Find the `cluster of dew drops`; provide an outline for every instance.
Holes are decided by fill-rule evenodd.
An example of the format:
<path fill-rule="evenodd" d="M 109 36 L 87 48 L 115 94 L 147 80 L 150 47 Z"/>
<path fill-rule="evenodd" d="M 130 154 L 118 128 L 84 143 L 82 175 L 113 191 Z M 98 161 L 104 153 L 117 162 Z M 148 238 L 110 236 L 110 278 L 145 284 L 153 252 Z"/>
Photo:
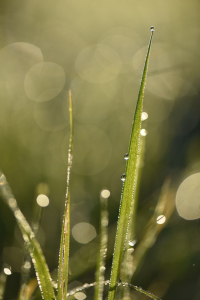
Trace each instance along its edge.
<path fill-rule="evenodd" d="M 147 119 L 148 119 L 148 114 L 146 112 L 142 112 L 141 122 L 142 121 L 143 121 Z M 140 133 L 142 136 L 146 136 L 147 134 L 147 130 L 145 129 L 141 129 Z M 123 183 L 124 182 L 126 178 L 126 174 L 125 173 L 121 175 L 121 179 Z M 124 160 L 125 158 L 126 162 L 129 158 L 129 154 L 127 152 L 124 156 Z M 149 29 L 151 29 L 151 31 L 155 31 L 154 27 L 153 26 Z"/>

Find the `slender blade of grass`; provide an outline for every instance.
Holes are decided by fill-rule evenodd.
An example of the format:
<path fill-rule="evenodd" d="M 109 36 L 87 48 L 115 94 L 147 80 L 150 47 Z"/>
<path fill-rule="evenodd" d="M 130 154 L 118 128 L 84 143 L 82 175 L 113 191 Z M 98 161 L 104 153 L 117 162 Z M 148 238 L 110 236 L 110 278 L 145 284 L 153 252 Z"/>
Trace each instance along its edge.
<path fill-rule="evenodd" d="M 22 233 L 25 242 L 31 256 L 34 267 L 35 267 L 36 275 L 43 299 L 46 300 L 55 299 L 54 291 L 52 285 L 52 281 L 48 267 L 44 256 L 41 248 L 29 224 L 22 213 L 17 204 L 17 202 L 13 195 L 11 190 L 6 180 L 5 175 L 1 173 L 0 180 L 0 187 L 2 194 L 3 198 L 13 212 L 19 227 Z"/>
<path fill-rule="evenodd" d="M 136 177 L 135 184 L 135 189 L 132 201 L 131 209 L 130 214 L 130 222 L 128 227 L 126 244 L 122 262 L 121 272 L 120 277 L 122 281 L 122 282 L 126 282 L 128 284 L 131 282 L 132 274 L 133 256 L 135 240 L 135 220 L 137 208 L 138 200 L 139 188 L 142 170 L 144 155 L 145 144 L 145 140 L 146 136 L 141 136 L 140 140 L 140 144 L 139 157 L 137 163 Z M 130 299 L 130 295 L 129 291 L 130 289 L 128 285 L 122 286 L 121 295 L 121 299 L 125 298 L 126 299 Z"/>
<path fill-rule="evenodd" d="M 69 254 L 70 232 L 70 191 L 69 187 L 70 179 L 70 174 L 72 163 L 72 157 L 73 135 L 73 119 L 72 100 L 71 91 L 69 91 L 69 105 L 70 127 L 70 137 L 69 144 L 68 157 L 67 180 L 66 194 L 65 209 L 62 226 L 62 230 L 60 246 L 59 262 L 58 275 L 58 292 L 57 299 L 60 300 L 66 299 L 67 295 L 68 274 L 69 258 Z"/>
<path fill-rule="evenodd" d="M 141 121 L 141 117 L 143 106 L 143 100 L 149 59 L 150 52 L 153 34 L 153 31 L 152 31 L 147 52 L 141 81 L 137 103 L 133 124 L 128 154 L 129 154 L 129 158 L 126 165 L 126 177 L 123 188 L 121 199 L 117 230 L 115 244 L 112 266 L 110 282 L 109 295 L 109 300 L 114 300 L 115 292 L 117 284 L 122 257 L 125 244 L 126 240 L 127 230 L 129 222 L 131 205 L 134 189 L 136 177 L 137 162 L 139 146 L 140 139 Z"/>
<path fill-rule="evenodd" d="M 108 230 L 107 228 L 108 224 L 108 219 L 107 202 L 107 198 L 105 198 L 101 196 L 100 199 L 101 205 L 101 209 L 100 228 L 100 247 L 99 251 L 97 267 L 96 276 L 95 296 L 94 299 L 97 300 L 102 300 L 103 298 L 104 284 L 105 265 L 105 261 L 107 252 Z"/>

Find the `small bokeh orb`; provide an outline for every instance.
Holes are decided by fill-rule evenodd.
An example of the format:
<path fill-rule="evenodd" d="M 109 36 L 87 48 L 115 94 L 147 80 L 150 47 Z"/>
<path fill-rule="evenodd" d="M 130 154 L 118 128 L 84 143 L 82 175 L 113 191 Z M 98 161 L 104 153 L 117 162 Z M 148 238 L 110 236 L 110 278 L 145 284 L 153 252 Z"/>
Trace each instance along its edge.
<path fill-rule="evenodd" d="M 88 243 L 97 236 L 96 230 L 95 230 L 94 226 L 86 222 L 79 222 L 81 223 L 77 223 L 72 229 L 72 235 L 75 240 L 79 243 L 83 244 L 87 244 Z"/>
<path fill-rule="evenodd" d="M 36 199 L 37 204 L 42 207 L 45 207 L 49 205 L 49 199 L 46 195 L 42 194 L 40 194 Z"/>
<path fill-rule="evenodd" d="M 110 191 L 107 189 L 105 189 L 101 191 L 101 197 L 104 198 L 109 198 L 110 196 Z"/>
<path fill-rule="evenodd" d="M 200 173 L 195 173 L 186 178 L 181 184 L 178 189 L 176 196 L 176 208 L 179 215 L 183 218 L 187 220 L 194 220 L 200 218 Z"/>

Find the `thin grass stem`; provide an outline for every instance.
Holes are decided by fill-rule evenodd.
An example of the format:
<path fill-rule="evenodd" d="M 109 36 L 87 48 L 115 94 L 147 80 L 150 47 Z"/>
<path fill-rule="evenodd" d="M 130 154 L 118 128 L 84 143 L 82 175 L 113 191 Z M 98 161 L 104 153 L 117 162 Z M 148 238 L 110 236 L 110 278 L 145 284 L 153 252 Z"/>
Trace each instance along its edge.
<path fill-rule="evenodd" d="M 43 296 L 44 300 L 55 299 L 55 294 L 52 285 L 52 281 L 48 267 L 44 256 L 41 248 L 29 224 L 22 213 L 17 204 L 17 202 L 13 195 L 10 187 L 6 179 L 5 175 L 1 173 L 0 176 L 0 188 L 3 198 L 12 211 L 15 217 L 27 247 L 31 256 L 34 267 L 35 267 L 36 275 L 42 296 Z"/>
<path fill-rule="evenodd" d="M 58 290 L 57 299 L 60 300 L 66 299 L 67 295 L 68 276 L 69 260 L 69 254 L 70 232 L 70 186 L 69 188 L 70 180 L 70 175 L 72 164 L 72 158 L 73 136 L 73 119 L 72 98 L 71 91 L 69 91 L 69 106 L 70 128 L 70 137 L 69 144 L 68 157 L 67 180 L 66 195 L 65 206 L 65 210 L 63 219 L 62 228 L 60 247 L 59 259 L 58 278 Z"/>
<path fill-rule="evenodd" d="M 105 266 L 105 262 L 107 251 L 108 231 L 107 229 L 108 225 L 108 220 L 107 201 L 107 197 L 103 197 L 101 192 L 100 200 L 101 206 L 100 226 L 100 247 L 99 251 L 97 267 L 96 276 L 96 281 L 97 283 L 95 287 L 95 295 L 94 299 L 97 300 L 102 300 L 103 298 L 104 282 Z"/>

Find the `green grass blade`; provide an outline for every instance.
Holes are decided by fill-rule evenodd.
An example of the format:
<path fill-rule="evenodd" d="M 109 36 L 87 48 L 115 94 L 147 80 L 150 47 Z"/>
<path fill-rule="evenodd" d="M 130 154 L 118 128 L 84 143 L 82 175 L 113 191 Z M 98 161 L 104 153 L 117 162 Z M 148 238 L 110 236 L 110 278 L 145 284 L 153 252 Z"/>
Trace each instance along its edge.
<path fill-rule="evenodd" d="M 126 180 L 125 178 L 121 199 L 121 201 L 118 222 L 115 244 L 110 282 L 109 295 L 109 300 L 114 300 L 115 292 L 117 284 L 124 246 L 126 241 L 126 237 L 130 214 L 131 205 L 134 189 L 136 177 L 136 172 L 138 153 L 140 139 L 141 121 L 141 117 L 143 106 L 143 99 L 146 80 L 148 65 L 150 51 L 153 34 L 153 29 L 152 31 L 144 66 L 136 108 L 133 124 L 130 142 L 128 154 L 129 158 L 126 165 Z"/>
<path fill-rule="evenodd" d="M 100 201 L 101 203 L 101 209 L 100 228 L 100 246 L 98 259 L 96 275 L 95 298 L 93 299 L 98 300 L 102 300 L 103 298 L 104 283 L 105 277 L 104 279 L 105 269 L 105 262 L 107 251 L 108 231 L 107 226 L 108 228 L 108 219 L 107 202 L 107 198 L 109 197 L 103 197 L 101 193 Z"/>
<path fill-rule="evenodd" d="M 54 291 L 52 285 L 52 281 L 49 270 L 47 265 L 41 248 L 37 240 L 33 231 L 19 208 L 10 188 L 6 180 L 5 175 L 1 173 L 0 180 L 0 187 L 2 194 L 3 198 L 13 212 L 18 224 L 23 236 L 24 240 L 29 251 L 32 259 L 33 264 L 35 268 L 38 284 L 40 288 L 43 299 L 47 300 L 51 299 L 55 299 Z"/>
<path fill-rule="evenodd" d="M 69 93 L 69 104 L 70 126 L 70 138 L 69 143 L 68 158 L 67 179 L 66 197 L 65 206 L 65 211 L 63 219 L 62 228 L 61 240 L 60 245 L 59 264 L 58 273 L 58 292 L 57 299 L 60 300 L 66 299 L 67 295 L 68 274 L 69 258 L 69 254 L 70 232 L 70 195 L 69 186 L 70 178 L 70 174 L 72 163 L 72 157 L 73 135 L 73 120 L 72 101 L 71 90 Z"/>
<path fill-rule="evenodd" d="M 140 140 L 140 146 L 139 155 L 137 163 L 136 176 L 135 185 L 135 189 L 132 201 L 130 213 L 130 220 L 127 233 L 127 238 L 126 243 L 122 264 L 120 277 L 122 281 L 122 282 L 126 282 L 128 284 L 131 282 L 132 274 L 133 276 L 132 271 L 134 247 L 135 239 L 136 239 L 135 232 L 135 219 L 137 210 L 138 198 L 140 182 L 144 157 L 145 141 L 146 136 L 141 135 Z M 121 295 L 122 300 L 125 296 L 126 299 L 130 299 L 130 295 L 129 291 L 130 289 L 128 285 L 122 286 L 121 293 L 122 297 Z"/>

